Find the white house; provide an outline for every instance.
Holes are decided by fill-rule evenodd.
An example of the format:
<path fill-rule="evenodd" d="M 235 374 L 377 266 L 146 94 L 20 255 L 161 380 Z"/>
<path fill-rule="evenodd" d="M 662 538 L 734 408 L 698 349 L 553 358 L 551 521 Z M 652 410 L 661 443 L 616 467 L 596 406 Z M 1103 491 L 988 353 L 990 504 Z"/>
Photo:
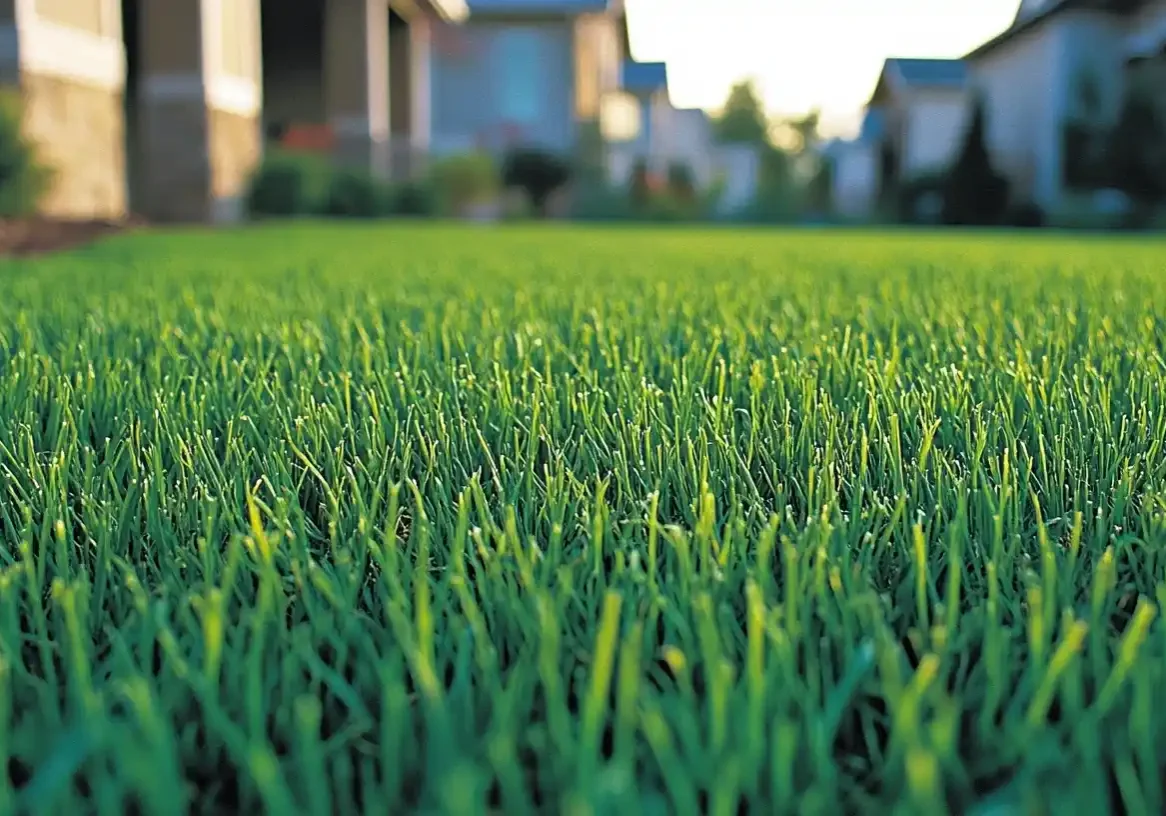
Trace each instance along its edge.
<path fill-rule="evenodd" d="M 872 215 L 886 185 L 944 169 L 952 160 L 970 110 L 968 73 L 964 61 L 952 59 L 889 58 L 885 62 L 866 110 L 862 131 L 857 139 L 835 148 L 833 185 L 836 210 L 845 217 L 861 219 Z"/>
<path fill-rule="evenodd" d="M 945 165 L 954 157 L 964 130 L 973 93 L 979 93 L 986 106 L 989 151 L 999 170 L 1010 179 L 1014 200 L 1030 200 L 1047 210 L 1056 208 L 1066 193 L 1062 127 L 1078 111 L 1082 78 L 1089 77 L 1099 92 L 1102 120 L 1117 116 L 1130 65 L 1145 58 L 1166 61 L 1166 0 L 1022 0 L 1012 25 L 959 60 L 886 60 L 867 110 L 881 118 L 879 134 L 867 134 L 837 150 L 834 194 L 853 217 L 870 210 L 884 186 Z"/>
<path fill-rule="evenodd" d="M 1011 27 L 965 56 L 970 82 L 984 94 L 988 128 L 988 146 L 1000 170 L 1010 178 L 1016 195 L 1025 196 L 1045 208 L 1055 207 L 1065 192 L 1062 135 L 1064 123 L 1076 112 L 1082 78 L 1089 75 L 1099 89 L 1103 117 L 1116 117 L 1130 64 L 1141 58 L 1163 59 L 1166 47 L 1166 0 L 1023 0 Z"/>
<path fill-rule="evenodd" d="M 615 185 L 626 184 L 637 162 L 642 160 L 650 172 L 661 177 L 667 174 L 669 166 L 677 163 L 690 168 L 697 189 L 705 189 L 719 181 L 723 183 L 721 206 L 726 211 L 735 211 L 747 205 L 753 198 L 757 183 L 758 155 L 751 147 L 717 145 L 709 115 L 702 109 L 677 108 L 669 96 L 667 67 L 664 63 L 643 63 L 628 59 L 621 73 L 621 90 L 633 102 L 636 124 L 631 138 L 611 145 L 608 155 L 609 180 Z"/>
<path fill-rule="evenodd" d="M 832 163 L 832 199 L 836 214 L 846 219 L 862 220 L 870 218 L 876 211 L 878 204 L 877 198 L 880 187 L 880 163 L 884 131 L 882 113 L 875 109 L 868 109 L 864 117 L 860 133 L 854 140 L 831 142 L 823 152 L 823 159 Z"/>

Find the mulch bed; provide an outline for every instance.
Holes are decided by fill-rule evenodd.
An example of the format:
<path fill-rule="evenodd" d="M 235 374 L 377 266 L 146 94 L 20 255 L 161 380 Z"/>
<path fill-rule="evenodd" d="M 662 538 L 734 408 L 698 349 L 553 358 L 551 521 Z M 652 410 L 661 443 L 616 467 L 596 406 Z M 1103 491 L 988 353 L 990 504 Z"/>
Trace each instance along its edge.
<path fill-rule="evenodd" d="M 75 220 L 35 217 L 24 219 L 0 219 L 0 257 L 22 257 L 45 254 L 81 247 L 108 236 L 144 226 L 144 220 L 134 217 L 118 221 L 100 220 Z"/>

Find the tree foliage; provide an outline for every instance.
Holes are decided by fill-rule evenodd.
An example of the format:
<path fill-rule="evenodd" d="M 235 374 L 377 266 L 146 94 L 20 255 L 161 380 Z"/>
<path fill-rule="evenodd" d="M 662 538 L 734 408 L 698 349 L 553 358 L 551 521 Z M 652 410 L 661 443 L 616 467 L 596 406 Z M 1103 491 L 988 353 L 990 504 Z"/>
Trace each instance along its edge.
<path fill-rule="evenodd" d="M 987 118 L 985 100 L 978 95 L 973 99 L 970 120 L 957 159 L 948 173 L 943 192 L 942 218 L 945 223 L 955 225 L 987 225 L 1001 223 L 1008 204 L 1008 180 L 994 168 L 987 146 Z"/>
<path fill-rule="evenodd" d="M 1155 84 L 1150 76 L 1134 74 L 1130 80 L 1117 121 L 1109 134 L 1106 151 L 1109 158 L 1109 179 L 1112 186 L 1127 194 L 1133 202 L 1143 206 L 1151 206 L 1166 200 L 1166 115 L 1155 94 Z"/>
<path fill-rule="evenodd" d="M 722 112 L 714 121 L 715 134 L 719 142 L 730 144 L 765 145 L 769 143 L 769 123 L 761 99 L 754 82 L 747 79 L 732 86 Z"/>

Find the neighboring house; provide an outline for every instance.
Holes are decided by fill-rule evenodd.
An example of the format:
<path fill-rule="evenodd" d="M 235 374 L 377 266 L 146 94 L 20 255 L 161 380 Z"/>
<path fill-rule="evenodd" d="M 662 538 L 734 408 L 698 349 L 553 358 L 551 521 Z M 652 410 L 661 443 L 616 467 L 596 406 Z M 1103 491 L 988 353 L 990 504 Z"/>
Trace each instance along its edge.
<path fill-rule="evenodd" d="M 855 140 L 834 147 L 832 159 L 834 163 L 833 192 L 835 208 L 844 218 L 869 218 L 888 192 L 901 184 L 919 176 L 940 171 L 952 161 L 967 121 L 969 93 L 968 73 L 962 60 L 891 58 L 885 61 L 867 107 L 861 133 Z"/>
<path fill-rule="evenodd" d="M 998 167 L 1012 181 L 1015 197 L 1028 198 L 1044 208 L 1054 208 L 1065 193 L 1063 135 L 1064 123 L 1077 112 L 1081 79 L 1088 75 L 1098 88 L 1103 119 L 1112 121 L 1120 107 L 1128 70 L 1140 59 L 1166 60 L 1166 0 L 1024 0 L 1011 27 L 965 56 L 970 82 L 982 92 L 986 105 L 989 149 Z"/>
<path fill-rule="evenodd" d="M 510 146 L 523 145 L 539 147 L 561 153 L 573 153 L 583 127 L 598 122 L 604 96 L 618 90 L 626 36 L 622 0 L 470 0 L 470 16 L 461 26 L 435 25 L 429 45 L 428 66 L 430 100 L 427 127 L 432 153 L 445 154 L 481 149 L 497 154 Z"/>
<path fill-rule="evenodd" d="M 1014 201 L 1031 201 L 1047 210 L 1056 209 L 1070 192 L 1065 173 L 1064 126 L 1070 119 L 1082 115 L 1082 85 L 1087 79 L 1097 92 L 1097 108 L 1088 115 L 1106 125 L 1118 115 L 1129 74 L 1133 67 L 1150 59 L 1166 66 L 1166 0 L 1023 0 L 1010 27 L 959 60 L 887 60 L 867 110 L 881 117 L 880 134 L 863 136 L 836 152 L 835 196 L 855 215 L 878 200 L 883 189 L 949 163 L 958 149 L 974 93 L 985 102 L 988 149 L 997 168 L 1009 179 Z M 870 181 L 872 153 L 876 154 L 877 181 Z"/>
<path fill-rule="evenodd" d="M 833 142 L 823 154 L 823 159 L 832 163 L 832 203 L 835 214 L 845 219 L 865 220 L 877 213 L 882 171 L 884 128 L 882 112 L 876 109 L 867 109 L 859 135 L 853 140 Z"/>
<path fill-rule="evenodd" d="M 638 125 L 632 138 L 609 145 L 609 179 L 616 185 L 626 184 L 636 163 L 642 160 L 650 173 L 664 180 L 671 166 L 682 165 L 690 169 L 695 187 L 704 190 L 718 183 L 722 184 L 721 206 L 726 213 L 745 207 L 752 200 L 757 184 L 758 158 L 756 151 L 747 147 L 718 145 L 715 139 L 709 115 L 702 109 L 677 108 L 672 104 L 668 89 L 668 75 L 665 63 L 643 63 L 628 59 L 623 65 L 621 91 L 634 102 Z"/>
<path fill-rule="evenodd" d="M 899 181 L 944 168 L 954 156 L 954 150 L 964 129 L 968 108 L 968 78 L 965 66 L 960 60 L 891 58 L 886 61 L 867 108 L 880 113 L 883 144 L 888 148 L 891 171 Z"/>
<path fill-rule="evenodd" d="M 635 126 L 632 138 L 614 145 L 610 155 L 609 170 L 613 180 L 622 183 L 628 176 L 637 160 L 645 162 L 650 173 L 664 174 L 667 169 L 666 147 L 670 122 L 664 121 L 671 106 L 668 90 L 668 76 L 666 64 L 661 62 L 643 63 L 628 58 L 621 65 L 621 90 L 633 103 Z"/>

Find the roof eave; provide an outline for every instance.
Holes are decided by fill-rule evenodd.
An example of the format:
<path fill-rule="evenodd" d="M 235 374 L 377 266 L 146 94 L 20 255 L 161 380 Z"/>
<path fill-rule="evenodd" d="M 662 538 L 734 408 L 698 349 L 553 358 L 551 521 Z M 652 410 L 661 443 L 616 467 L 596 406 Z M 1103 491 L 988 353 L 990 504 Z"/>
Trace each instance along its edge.
<path fill-rule="evenodd" d="M 470 10 L 466 0 L 390 0 L 390 7 L 407 17 L 411 17 L 420 14 L 432 15 L 444 21 L 456 23 L 464 21 L 469 15 Z"/>

